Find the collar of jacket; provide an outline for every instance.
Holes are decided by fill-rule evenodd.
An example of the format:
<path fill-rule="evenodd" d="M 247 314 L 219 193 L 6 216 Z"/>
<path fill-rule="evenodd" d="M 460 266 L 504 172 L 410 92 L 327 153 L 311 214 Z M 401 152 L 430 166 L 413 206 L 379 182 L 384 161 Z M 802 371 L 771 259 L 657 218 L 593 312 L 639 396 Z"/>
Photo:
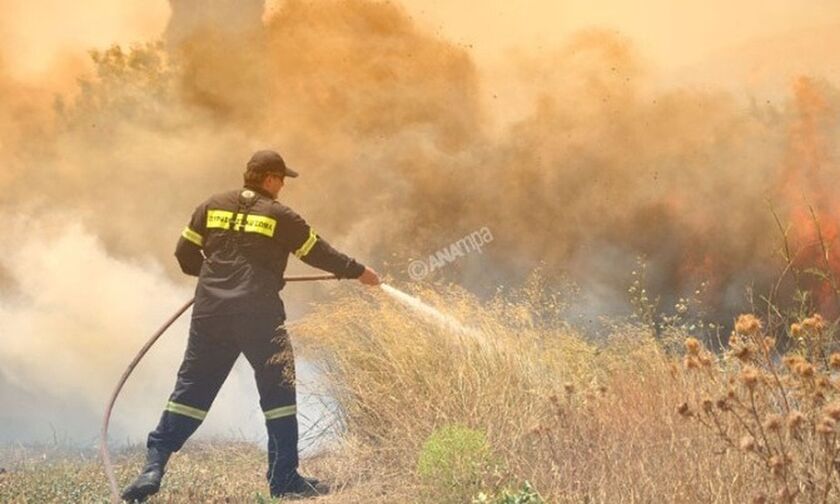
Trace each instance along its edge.
<path fill-rule="evenodd" d="M 243 189 L 249 189 L 258 193 L 268 198 L 273 200 L 274 198 L 270 193 L 261 187 L 251 184 L 245 184 Z"/>

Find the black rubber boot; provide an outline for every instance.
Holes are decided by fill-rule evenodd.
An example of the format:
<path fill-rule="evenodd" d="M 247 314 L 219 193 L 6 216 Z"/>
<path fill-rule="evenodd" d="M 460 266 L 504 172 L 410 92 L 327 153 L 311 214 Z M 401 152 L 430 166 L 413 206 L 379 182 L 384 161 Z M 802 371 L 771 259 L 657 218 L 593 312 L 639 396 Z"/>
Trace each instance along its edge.
<path fill-rule="evenodd" d="M 150 496 L 158 492 L 160 488 L 162 479 L 165 472 L 165 467 L 172 452 L 157 448 L 149 448 L 147 454 L 146 464 L 141 473 L 134 482 L 123 491 L 122 498 L 128 502 L 143 502 Z"/>
<path fill-rule="evenodd" d="M 296 471 L 289 476 L 283 484 L 271 486 L 271 496 L 277 498 L 285 498 L 290 499 L 316 497 L 330 492 L 328 486 L 316 479 L 302 476 Z"/>

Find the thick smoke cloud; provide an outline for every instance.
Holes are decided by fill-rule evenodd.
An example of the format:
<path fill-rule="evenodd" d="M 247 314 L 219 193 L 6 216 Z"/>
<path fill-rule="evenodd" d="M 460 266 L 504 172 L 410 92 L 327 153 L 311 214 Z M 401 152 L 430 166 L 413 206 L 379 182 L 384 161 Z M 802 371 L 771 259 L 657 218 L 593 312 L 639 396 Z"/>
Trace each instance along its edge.
<path fill-rule="evenodd" d="M 0 298 L 0 387 L 4 405 L 0 418 L 0 443 L 21 440 L 53 441 L 87 444 L 95 440 L 97 420 L 112 389 L 131 353 L 174 307 L 189 298 L 189 288 L 172 284 L 156 262 L 137 260 L 117 260 L 106 253 L 100 241 L 81 226 L 71 213 L 57 212 L 38 220 L 26 215 L 9 215 L 0 251 L 15 287 Z M 161 340 L 137 370 L 125 391 L 114 418 L 115 439 L 141 441 L 144 433 L 153 427 L 172 385 L 183 346 L 183 338 L 173 335 L 186 333 L 186 321 L 179 322 L 173 329 L 174 334 Z M 246 436 L 253 439 L 261 435 L 261 418 L 247 366 L 238 366 L 204 429 L 205 434 Z"/>
<path fill-rule="evenodd" d="M 556 51 L 514 62 L 532 99 L 523 119 L 500 128 L 491 124 L 493 105 L 468 51 L 422 30 L 399 5 L 362 0 L 309 2 L 289 0 L 260 22 L 260 2 L 249 2 L 234 31 L 215 22 L 231 2 L 190 18 L 189 2 L 176 2 L 163 42 L 128 48 L 103 49 L 94 55 L 95 74 L 84 77 L 75 93 L 54 97 L 25 88 L 0 69 L 1 212 L 20 217 L 0 259 L 1 389 L 22 401 L 26 394 L 81 398 L 73 403 L 95 415 L 119 369 L 152 327 L 190 291 L 171 258 L 174 242 L 194 206 L 211 193 L 238 185 L 246 158 L 257 148 L 276 147 L 303 176 L 289 183 L 280 198 L 298 210 L 331 242 L 401 280 L 411 259 L 425 256 L 484 226 L 495 238 L 484 250 L 441 269 L 428 280 L 456 281 L 480 292 L 519 282 L 538 265 L 549 280 L 570 277 L 582 285 L 587 314 L 625 309 L 625 292 L 637 255 L 649 261 L 651 289 L 672 300 L 709 281 L 708 304 L 721 319 L 743 303 L 743 287 L 774 279 L 779 238 L 768 201 L 784 220 L 798 225 L 797 243 L 813 244 L 813 231 L 802 217 L 804 195 L 827 222 L 837 216 L 836 189 L 826 181 L 836 172 L 838 120 L 829 112 L 840 103 L 835 87 L 815 79 L 802 79 L 785 102 L 747 101 L 722 92 L 675 89 L 657 91 L 632 41 L 604 29 L 581 32 Z M 148 364 L 155 374 L 154 404 L 163 399 L 176 365 L 164 360 Z M 145 418 L 125 428 L 136 436 L 154 422 Z M 158 410 L 136 394 L 137 412 Z M 294 291 L 291 311 L 301 313 L 301 291 Z M 177 361 L 179 342 L 164 350 Z"/>

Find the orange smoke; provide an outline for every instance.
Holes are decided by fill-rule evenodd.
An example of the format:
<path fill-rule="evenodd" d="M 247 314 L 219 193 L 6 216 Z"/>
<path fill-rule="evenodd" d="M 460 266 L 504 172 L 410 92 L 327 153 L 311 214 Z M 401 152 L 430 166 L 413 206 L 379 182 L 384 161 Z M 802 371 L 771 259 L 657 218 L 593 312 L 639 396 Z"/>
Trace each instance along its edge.
<path fill-rule="evenodd" d="M 243 162 L 256 147 L 275 146 L 303 175 L 281 195 L 312 222 L 326 238 L 374 265 L 385 265 L 392 275 L 405 278 L 410 259 L 426 256 L 474 230 L 487 226 L 495 238 L 492 246 L 435 274 L 491 293 L 495 285 L 515 282 L 540 263 L 551 277 L 569 276 L 606 293 L 602 309 L 620 306 L 637 255 L 648 258 L 655 289 L 668 301 L 694 291 L 699 283 L 709 281 L 711 302 L 722 316 L 744 303 L 743 286 L 770 284 L 779 268 L 772 255 L 781 239 L 766 204 L 769 199 L 804 232 L 800 195 L 804 190 L 824 220 L 828 241 L 836 238 L 829 176 L 833 133 L 830 116 L 837 99 L 830 87 L 799 83 L 791 100 L 780 105 L 746 102 L 723 92 L 657 88 L 633 41 L 611 30 L 585 30 L 557 49 L 511 62 L 511 73 L 520 72 L 529 99 L 517 122 L 498 128 L 488 127 L 493 105 L 482 99 L 494 83 L 483 80 L 468 50 L 421 29 L 400 5 L 362 0 L 288 0 L 262 22 L 255 13 L 261 2 L 250 1 L 236 30 L 220 29 L 217 20 L 228 14 L 203 13 L 191 20 L 189 9 L 179 9 L 169 28 L 170 44 L 100 52 L 95 63 L 96 75 L 85 80 L 77 98 L 65 99 L 51 133 L 36 139 L 20 135 L 10 147 L 23 162 L 0 182 L 5 194 L 25 194 L 26 174 L 46 181 L 38 190 L 51 205 L 76 210 L 115 255 L 153 258 L 178 273 L 170 257 L 173 239 L 196 203 L 209 193 L 239 184 Z"/>

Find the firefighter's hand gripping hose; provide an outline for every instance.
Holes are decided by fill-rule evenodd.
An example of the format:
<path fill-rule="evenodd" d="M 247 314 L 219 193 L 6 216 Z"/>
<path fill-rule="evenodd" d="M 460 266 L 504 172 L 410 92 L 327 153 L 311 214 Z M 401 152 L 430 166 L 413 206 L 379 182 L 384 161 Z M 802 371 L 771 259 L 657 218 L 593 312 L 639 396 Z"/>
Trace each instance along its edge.
<path fill-rule="evenodd" d="M 109 424 L 112 411 L 117 398 L 128 378 L 140 361 L 159 338 L 176 320 L 192 306 L 195 299 L 191 299 L 181 307 L 157 330 L 139 351 L 121 376 L 110 398 L 106 408 L 101 429 L 100 446 L 100 452 L 105 470 L 109 482 L 112 504 L 121 502 L 120 494 L 109 453 L 107 441 Z M 296 282 L 326 280 L 337 279 L 335 275 L 326 274 L 322 275 L 293 276 L 284 278 L 285 282 Z"/>

